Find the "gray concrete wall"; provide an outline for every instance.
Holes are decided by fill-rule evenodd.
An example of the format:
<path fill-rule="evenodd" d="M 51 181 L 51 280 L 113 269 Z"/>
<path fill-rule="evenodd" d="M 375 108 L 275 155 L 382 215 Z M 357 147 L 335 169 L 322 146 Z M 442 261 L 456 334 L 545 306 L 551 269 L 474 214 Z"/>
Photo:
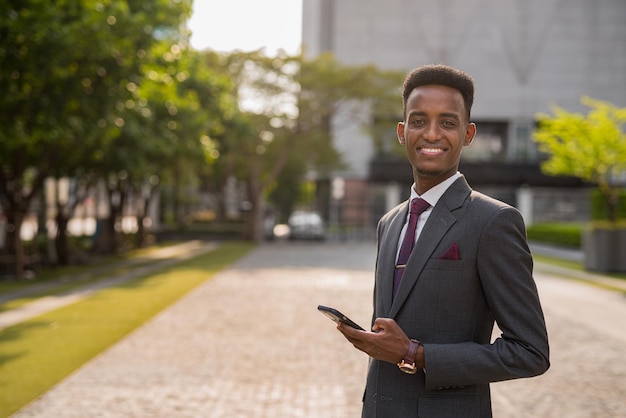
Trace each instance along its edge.
<path fill-rule="evenodd" d="M 585 111 L 579 100 L 583 94 L 626 107 L 626 0 L 319 0 L 303 0 L 303 45 L 311 56 L 330 49 L 341 62 L 350 65 L 373 64 L 386 69 L 409 70 L 421 64 L 443 62 L 464 69 L 475 77 L 476 95 L 472 118 L 478 120 L 497 120 L 509 122 L 514 133 L 517 125 L 529 125 L 538 112 L 549 112 L 553 103 L 572 111 Z M 346 130 L 335 134 L 339 149 L 350 150 L 354 141 L 362 142 L 363 138 Z M 355 174 L 362 175 L 370 156 L 360 154 L 346 157 Z M 518 140 L 511 135 L 508 140 Z"/>
<path fill-rule="evenodd" d="M 332 37 L 331 48 L 337 58 L 347 64 L 375 64 L 382 68 L 408 70 L 421 64 L 443 62 L 462 68 L 473 75 L 477 84 L 475 116 L 492 118 L 533 117 L 538 111 L 548 111 L 551 102 L 570 109 L 580 108 L 579 97 L 586 94 L 626 107 L 626 2 L 621 0 L 458 0 L 341 0 L 331 2 L 333 27 L 322 29 L 321 33 Z M 329 6 L 328 0 L 304 0 L 305 7 L 303 44 L 309 44 L 311 28 L 318 26 L 314 20 L 309 22 L 307 12 L 313 3 Z"/>

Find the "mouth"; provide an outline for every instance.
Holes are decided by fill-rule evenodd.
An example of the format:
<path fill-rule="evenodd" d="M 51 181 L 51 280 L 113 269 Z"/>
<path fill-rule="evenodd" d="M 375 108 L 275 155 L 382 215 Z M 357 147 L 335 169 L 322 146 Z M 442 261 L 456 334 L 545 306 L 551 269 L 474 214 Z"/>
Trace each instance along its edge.
<path fill-rule="evenodd" d="M 443 148 L 431 147 L 421 147 L 423 148 L 418 148 L 418 151 L 422 154 L 430 156 L 434 156 L 442 154 L 445 150 Z"/>

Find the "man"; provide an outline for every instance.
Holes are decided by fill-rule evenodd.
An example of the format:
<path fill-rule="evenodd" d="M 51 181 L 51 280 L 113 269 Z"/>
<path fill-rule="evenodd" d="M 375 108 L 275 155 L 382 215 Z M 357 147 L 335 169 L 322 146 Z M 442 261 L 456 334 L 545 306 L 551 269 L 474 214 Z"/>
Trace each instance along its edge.
<path fill-rule="evenodd" d="M 391 210 L 380 220 L 377 231 L 378 253 L 376 262 L 372 332 L 360 331 L 341 323 L 337 327 L 353 345 L 371 357 L 363 403 L 363 417 L 405 418 L 412 417 L 492 417 L 489 382 L 540 375 L 549 368 L 548 340 L 544 319 L 532 273 L 532 258 L 527 244 L 523 219 L 515 208 L 472 190 L 458 169 L 462 148 L 471 144 L 477 127 L 469 121 L 474 92 L 473 78 L 463 72 L 444 65 L 429 65 L 415 69 L 407 75 L 403 86 L 404 120 L 397 125 L 397 135 L 412 167 L 414 181 L 410 200 L 420 197 L 428 208 L 421 214 L 409 215 L 409 200 Z M 400 260 L 404 238 L 408 234 L 407 242 L 415 247 L 406 261 Z M 503 333 L 491 343 L 494 320 Z M 397 291 L 392 284 L 400 271 Z"/>

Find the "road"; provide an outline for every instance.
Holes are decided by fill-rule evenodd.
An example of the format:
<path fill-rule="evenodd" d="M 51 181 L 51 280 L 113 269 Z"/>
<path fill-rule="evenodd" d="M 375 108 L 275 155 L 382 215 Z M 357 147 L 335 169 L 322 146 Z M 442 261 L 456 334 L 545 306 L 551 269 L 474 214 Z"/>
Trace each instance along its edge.
<path fill-rule="evenodd" d="M 261 246 L 234 265 L 203 284 L 122 341 L 83 367 L 15 416 L 20 417 L 265 417 L 360 417 L 360 403 L 367 364 L 366 356 L 352 348 L 334 328 L 333 323 L 315 310 L 318 304 L 335 306 L 366 327 L 371 313 L 372 273 L 375 260 L 375 249 L 373 243 L 323 244 L 277 242 Z M 626 417 L 626 299 L 622 293 L 600 289 L 587 284 L 537 272 L 536 277 L 550 335 L 552 368 L 544 375 L 536 378 L 492 384 L 494 417 Z"/>

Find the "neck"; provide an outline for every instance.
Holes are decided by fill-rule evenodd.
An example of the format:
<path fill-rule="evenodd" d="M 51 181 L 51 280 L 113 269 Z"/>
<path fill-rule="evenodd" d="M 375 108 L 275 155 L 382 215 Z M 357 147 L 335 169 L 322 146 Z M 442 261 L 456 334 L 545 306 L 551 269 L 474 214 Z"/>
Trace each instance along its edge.
<path fill-rule="evenodd" d="M 421 196 L 425 193 L 432 188 L 445 181 L 457 173 L 456 169 L 448 175 L 444 177 L 432 176 L 426 176 L 422 174 L 414 173 L 415 192 L 420 196 Z"/>

